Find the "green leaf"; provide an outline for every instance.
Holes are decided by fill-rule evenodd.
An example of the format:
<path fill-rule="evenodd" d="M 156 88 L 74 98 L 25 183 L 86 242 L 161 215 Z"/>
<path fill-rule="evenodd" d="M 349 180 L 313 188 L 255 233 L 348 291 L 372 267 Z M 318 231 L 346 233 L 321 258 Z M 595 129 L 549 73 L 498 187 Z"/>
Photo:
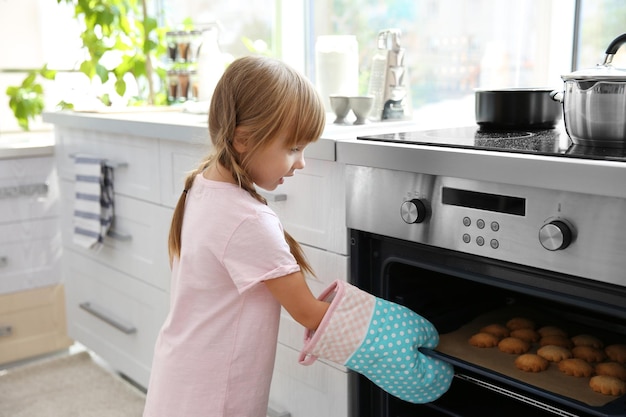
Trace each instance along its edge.
<path fill-rule="evenodd" d="M 95 66 L 95 71 L 98 76 L 103 84 L 107 82 L 109 78 L 109 71 L 102 65 L 98 63 Z"/>
<path fill-rule="evenodd" d="M 121 77 L 117 79 L 115 83 L 115 89 L 118 95 L 122 96 L 125 94 L 126 90 L 126 83 L 123 78 L 121 78 Z"/>

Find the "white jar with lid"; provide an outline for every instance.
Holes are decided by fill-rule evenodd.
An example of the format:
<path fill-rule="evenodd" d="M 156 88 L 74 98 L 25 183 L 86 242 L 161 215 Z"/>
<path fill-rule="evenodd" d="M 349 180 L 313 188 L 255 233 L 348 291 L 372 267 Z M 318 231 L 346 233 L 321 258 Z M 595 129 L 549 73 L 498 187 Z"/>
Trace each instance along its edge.
<path fill-rule="evenodd" d="M 201 41 L 197 59 L 197 77 L 198 83 L 197 87 L 198 101 L 204 101 L 209 102 L 212 96 L 214 88 L 224 72 L 225 66 L 225 61 L 218 43 L 218 26 L 212 26 L 202 31 Z"/>
<path fill-rule="evenodd" d="M 333 94 L 352 96 L 358 95 L 359 77 L 359 68 L 358 43 L 355 36 L 351 35 L 326 35 L 317 37 L 316 44 L 316 60 L 315 64 L 316 76 L 316 86 L 322 98 L 327 113 L 331 111 L 329 96 Z"/>

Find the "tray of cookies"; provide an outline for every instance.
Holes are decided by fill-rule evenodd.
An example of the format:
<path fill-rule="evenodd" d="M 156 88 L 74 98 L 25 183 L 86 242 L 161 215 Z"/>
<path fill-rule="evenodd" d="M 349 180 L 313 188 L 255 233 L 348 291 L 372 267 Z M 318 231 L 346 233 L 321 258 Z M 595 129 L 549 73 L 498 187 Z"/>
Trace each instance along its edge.
<path fill-rule="evenodd" d="M 529 394 L 598 416 L 609 417 L 626 415 L 626 336 L 579 324 L 539 310 L 517 306 L 513 308 L 503 308 L 480 315 L 468 323 L 453 331 L 440 335 L 440 342 L 436 349 L 426 352 L 452 363 L 459 369 L 465 369 L 516 388 Z"/>

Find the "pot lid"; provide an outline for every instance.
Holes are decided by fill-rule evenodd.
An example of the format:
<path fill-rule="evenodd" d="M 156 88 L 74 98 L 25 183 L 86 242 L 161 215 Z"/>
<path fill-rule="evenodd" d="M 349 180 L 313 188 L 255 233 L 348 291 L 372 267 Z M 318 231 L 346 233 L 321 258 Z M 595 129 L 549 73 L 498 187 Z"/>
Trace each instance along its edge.
<path fill-rule="evenodd" d="M 596 67 L 579 70 L 569 74 L 563 75 L 560 77 L 565 81 L 571 80 L 578 81 L 599 81 L 603 80 L 616 81 L 626 81 L 626 69 L 620 68 L 616 68 L 611 65 L 597 65 Z"/>
<path fill-rule="evenodd" d="M 580 81 L 600 81 L 604 80 L 615 81 L 626 81 L 626 69 L 614 68 L 611 64 L 614 56 L 622 45 L 626 43 L 626 32 L 614 39 L 606 49 L 606 56 L 603 64 L 600 64 L 593 68 L 585 69 L 573 72 L 573 73 L 560 76 L 565 81 L 571 80 Z"/>

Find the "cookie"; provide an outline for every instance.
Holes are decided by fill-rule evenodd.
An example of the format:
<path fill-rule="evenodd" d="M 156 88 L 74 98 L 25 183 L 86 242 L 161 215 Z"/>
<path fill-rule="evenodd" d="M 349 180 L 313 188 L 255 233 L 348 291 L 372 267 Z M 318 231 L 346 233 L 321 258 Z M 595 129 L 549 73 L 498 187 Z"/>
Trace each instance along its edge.
<path fill-rule="evenodd" d="M 588 377 L 592 375 L 593 371 L 593 367 L 587 362 L 581 359 L 577 358 L 568 358 L 570 359 L 565 359 L 559 362 L 558 365 L 560 371 L 568 375 L 578 377 Z"/>
<path fill-rule="evenodd" d="M 542 347 L 537 350 L 537 354 L 542 357 L 551 362 L 557 363 L 561 361 L 572 357 L 572 352 L 568 349 L 560 346 L 552 345 L 547 345 Z"/>
<path fill-rule="evenodd" d="M 507 353 L 514 354 L 520 354 L 528 352 L 530 348 L 530 343 L 526 341 L 516 338 L 512 337 L 508 337 L 503 339 L 498 343 L 498 347 L 500 351 Z"/>
<path fill-rule="evenodd" d="M 603 375 L 615 377 L 621 380 L 626 382 L 626 367 L 616 362 L 604 362 L 598 363 L 595 367 L 595 371 L 596 375 Z"/>
<path fill-rule="evenodd" d="M 544 346 L 551 345 L 559 346 L 570 349 L 573 347 L 573 342 L 568 338 L 563 336 L 555 335 L 547 335 L 549 336 L 542 337 L 539 342 L 540 346 Z"/>
<path fill-rule="evenodd" d="M 606 356 L 603 350 L 590 346 L 580 345 L 582 346 L 576 346 L 572 349 L 572 353 L 573 357 L 582 359 L 588 362 L 600 362 L 604 360 Z"/>
<path fill-rule="evenodd" d="M 490 324 L 480 329 L 480 332 L 489 333 L 494 335 L 501 339 L 509 336 L 509 330 L 506 326 L 499 324 Z"/>
<path fill-rule="evenodd" d="M 541 337 L 552 336 L 560 336 L 567 337 L 568 335 L 562 328 L 555 326 L 544 326 L 537 330 Z"/>
<path fill-rule="evenodd" d="M 582 334 L 571 337 L 574 346 L 590 346 L 595 348 L 602 349 L 604 346 L 603 342 L 598 338 L 592 335 L 586 334 Z"/>
<path fill-rule="evenodd" d="M 590 379 L 589 385 L 593 391 L 604 394 L 604 395 L 619 396 L 626 394 L 626 382 L 614 377 L 605 375 L 596 375 Z"/>
<path fill-rule="evenodd" d="M 496 346 L 501 339 L 490 333 L 481 332 L 475 334 L 470 337 L 468 341 L 470 345 L 481 348 L 490 348 Z"/>
<path fill-rule="evenodd" d="M 506 327 L 511 330 L 515 330 L 525 328 L 535 329 L 535 323 L 531 320 L 527 318 L 523 317 L 516 317 L 511 319 L 506 323 Z"/>
<path fill-rule="evenodd" d="M 626 345 L 622 344 L 613 344 L 605 347 L 605 352 L 608 358 L 612 361 L 617 362 L 623 365 L 626 364 Z"/>
<path fill-rule="evenodd" d="M 530 353 L 525 353 L 516 358 L 515 362 L 515 366 L 519 369 L 526 372 L 539 372 L 543 371 L 547 369 L 549 365 L 549 361 L 538 355 Z"/>
<path fill-rule="evenodd" d="M 537 342 L 540 338 L 540 334 L 536 331 L 530 328 L 522 328 L 511 331 L 510 336 L 513 337 L 524 340 L 531 343 Z"/>

